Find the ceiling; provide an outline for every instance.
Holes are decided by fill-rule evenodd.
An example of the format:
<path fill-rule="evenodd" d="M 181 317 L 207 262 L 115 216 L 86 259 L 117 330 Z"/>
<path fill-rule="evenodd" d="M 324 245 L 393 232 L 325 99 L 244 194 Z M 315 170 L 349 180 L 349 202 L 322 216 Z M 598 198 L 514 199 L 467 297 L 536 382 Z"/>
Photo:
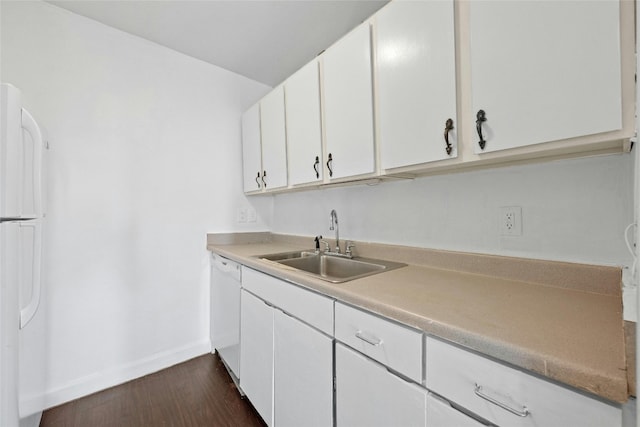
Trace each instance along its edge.
<path fill-rule="evenodd" d="M 50 3 L 116 28 L 237 73 L 270 86 L 277 85 L 358 24 L 372 15 L 389 0 L 223 0 L 97 0 L 93 1 L 79 0 L 50 1 Z"/>

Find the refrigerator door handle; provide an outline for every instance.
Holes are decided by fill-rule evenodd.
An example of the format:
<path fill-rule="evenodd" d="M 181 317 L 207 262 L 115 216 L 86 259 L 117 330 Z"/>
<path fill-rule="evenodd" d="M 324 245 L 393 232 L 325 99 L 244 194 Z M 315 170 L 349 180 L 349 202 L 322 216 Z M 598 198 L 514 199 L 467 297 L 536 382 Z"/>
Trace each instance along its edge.
<path fill-rule="evenodd" d="M 0 217 L 0 223 L 7 222 L 12 222 L 27 221 L 37 219 L 35 218 L 15 217 Z"/>
<path fill-rule="evenodd" d="M 41 259 L 42 235 L 41 222 L 37 221 L 29 222 L 19 223 L 20 228 L 33 228 L 33 238 L 32 242 L 33 256 L 30 260 L 30 268 L 32 281 L 31 286 L 32 290 L 30 300 L 25 307 L 20 309 L 20 329 L 24 328 L 34 317 L 39 307 L 41 296 Z M 20 268 L 20 281 L 21 289 L 25 285 L 24 272 L 24 268 Z M 24 241 L 21 237 L 19 252 L 24 254 L 22 245 Z M 24 261 L 24 258 L 21 254 L 21 260 Z"/>
<path fill-rule="evenodd" d="M 42 216 L 44 215 L 42 202 L 43 198 L 42 167 L 43 153 L 45 141 L 40 127 L 34 118 L 26 109 L 22 108 L 22 127 L 30 134 L 34 144 L 33 157 L 33 167 L 34 205 L 35 215 Z"/>

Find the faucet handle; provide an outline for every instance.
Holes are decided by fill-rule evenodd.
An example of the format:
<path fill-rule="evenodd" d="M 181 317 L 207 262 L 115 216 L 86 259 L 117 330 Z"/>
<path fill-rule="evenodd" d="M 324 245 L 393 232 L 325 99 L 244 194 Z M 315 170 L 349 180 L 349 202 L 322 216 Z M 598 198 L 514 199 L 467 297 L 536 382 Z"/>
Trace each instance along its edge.
<path fill-rule="evenodd" d="M 347 241 L 346 244 L 345 251 L 345 255 L 349 256 L 353 256 L 353 254 L 352 249 L 355 248 L 355 242 L 351 241 Z"/>
<path fill-rule="evenodd" d="M 323 239 L 322 240 L 322 236 L 317 236 L 319 237 L 318 241 L 318 245 L 319 243 L 323 243 L 325 246 L 324 251 L 326 252 L 330 252 L 330 246 L 328 242 Z M 317 250 L 319 251 L 319 244 Z"/>

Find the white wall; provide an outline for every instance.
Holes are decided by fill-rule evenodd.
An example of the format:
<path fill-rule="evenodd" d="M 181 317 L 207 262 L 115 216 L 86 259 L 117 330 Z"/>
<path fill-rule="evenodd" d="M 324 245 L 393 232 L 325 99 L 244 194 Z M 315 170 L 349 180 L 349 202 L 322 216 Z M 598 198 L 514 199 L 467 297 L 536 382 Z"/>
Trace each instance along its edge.
<path fill-rule="evenodd" d="M 237 208 L 250 206 L 241 189 L 240 113 L 270 89 L 261 84 L 41 2 L 2 2 L 1 79 L 22 89 L 25 106 L 48 128 L 51 149 L 49 155 L 49 213 L 46 233 L 44 270 L 47 318 L 36 320 L 47 328 L 46 405 L 55 404 L 208 351 L 208 262 L 205 233 L 268 229 L 271 210 L 271 198 L 250 201 L 266 218 L 239 228 L 235 222 Z M 32 396 L 31 409 L 37 409 L 38 396 Z"/>
<path fill-rule="evenodd" d="M 273 231 L 288 234 L 334 236 L 328 229 L 330 209 L 336 209 L 339 217 L 341 238 L 440 249 L 609 265 L 628 265 L 631 260 L 623 239 L 624 228 L 633 221 L 633 154 L 620 154 L 436 176 L 377 185 L 338 188 L 279 195 L 275 197 Z M 498 214 L 500 206 L 522 206 L 523 235 L 519 237 L 500 237 L 498 225 Z"/>

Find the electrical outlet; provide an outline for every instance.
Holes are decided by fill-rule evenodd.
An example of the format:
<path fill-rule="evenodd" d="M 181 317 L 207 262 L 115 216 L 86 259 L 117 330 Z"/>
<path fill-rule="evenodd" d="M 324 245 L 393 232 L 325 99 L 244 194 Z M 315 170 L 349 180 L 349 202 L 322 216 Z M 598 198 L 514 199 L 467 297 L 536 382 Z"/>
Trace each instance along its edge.
<path fill-rule="evenodd" d="M 245 208 L 238 208 L 237 213 L 237 222 L 240 223 L 246 223 L 247 221 L 247 209 Z"/>
<path fill-rule="evenodd" d="M 247 209 L 247 222 L 254 223 L 257 221 L 257 213 L 255 208 L 250 207 L 250 208 Z"/>
<path fill-rule="evenodd" d="M 522 208 L 517 206 L 510 206 L 508 207 L 501 207 L 500 210 L 499 220 L 500 234 L 504 236 L 522 236 Z"/>

